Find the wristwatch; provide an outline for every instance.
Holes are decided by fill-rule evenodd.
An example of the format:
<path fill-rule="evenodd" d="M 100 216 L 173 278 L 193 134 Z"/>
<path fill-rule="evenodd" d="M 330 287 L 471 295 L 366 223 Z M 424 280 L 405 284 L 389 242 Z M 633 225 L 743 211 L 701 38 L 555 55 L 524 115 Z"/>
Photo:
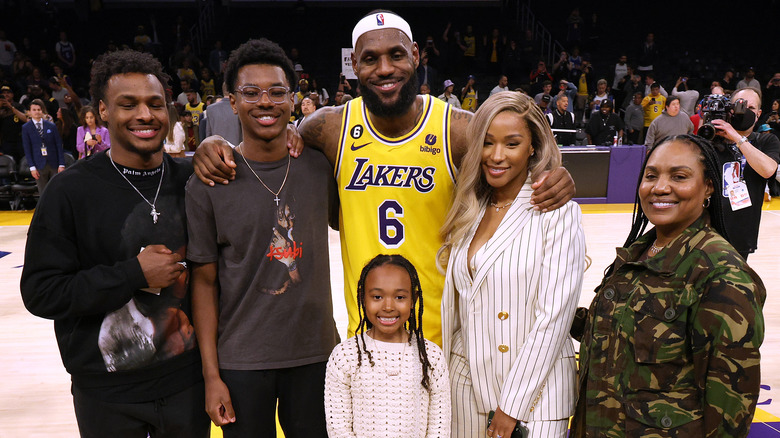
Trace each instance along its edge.
<path fill-rule="evenodd" d="M 737 142 L 736 144 L 737 148 L 740 148 L 743 143 L 748 142 L 749 142 L 748 138 L 746 136 L 742 136 Z"/>

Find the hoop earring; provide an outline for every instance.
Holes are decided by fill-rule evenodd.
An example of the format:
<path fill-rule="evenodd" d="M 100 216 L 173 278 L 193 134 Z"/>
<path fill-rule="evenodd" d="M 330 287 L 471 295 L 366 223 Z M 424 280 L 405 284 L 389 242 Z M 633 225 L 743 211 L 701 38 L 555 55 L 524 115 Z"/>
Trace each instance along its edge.
<path fill-rule="evenodd" d="M 703 205 L 703 206 L 705 209 L 709 207 L 711 202 L 711 200 L 709 196 L 705 201 Z"/>

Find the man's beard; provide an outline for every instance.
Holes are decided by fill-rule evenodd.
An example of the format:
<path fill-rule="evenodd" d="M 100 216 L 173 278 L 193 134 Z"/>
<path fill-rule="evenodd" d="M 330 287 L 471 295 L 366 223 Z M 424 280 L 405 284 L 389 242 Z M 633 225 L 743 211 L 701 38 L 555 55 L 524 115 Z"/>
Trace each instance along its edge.
<path fill-rule="evenodd" d="M 361 89 L 362 96 L 366 106 L 372 114 L 381 117 L 390 117 L 399 116 L 405 113 L 412 105 L 416 99 L 418 87 L 418 80 L 416 70 L 401 88 L 397 100 L 391 104 L 387 104 L 383 103 L 379 95 L 373 91 L 370 87 L 364 85 Z"/>

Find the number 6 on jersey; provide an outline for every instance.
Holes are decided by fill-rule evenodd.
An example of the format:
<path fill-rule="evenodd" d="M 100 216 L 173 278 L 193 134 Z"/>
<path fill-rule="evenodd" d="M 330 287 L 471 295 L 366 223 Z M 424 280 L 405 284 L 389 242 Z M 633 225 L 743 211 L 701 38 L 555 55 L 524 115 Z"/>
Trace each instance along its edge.
<path fill-rule="evenodd" d="M 379 238 L 385 248 L 392 249 L 397 248 L 401 246 L 405 240 L 404 227 L 402 222 L 396 218 L 404 217 L 404 211 L 400 204 L 394 200 L 386 200 L 378 207 L 378 230 Z"/>

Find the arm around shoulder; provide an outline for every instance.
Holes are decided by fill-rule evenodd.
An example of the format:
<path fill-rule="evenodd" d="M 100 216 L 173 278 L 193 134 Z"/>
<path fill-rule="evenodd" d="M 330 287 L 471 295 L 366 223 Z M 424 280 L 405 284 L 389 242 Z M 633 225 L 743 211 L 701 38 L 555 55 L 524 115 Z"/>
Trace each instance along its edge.
<path fill-rule="evenodd" d="M 345 105 L 334 107 L 322 107 L 306 118 L 304 120 L 298 128 L 299 132 L 303 139 L 305 147 L 313 147 L 322 151 L 325 155 L 330 163 L 334 165 L 338 153 L 340 136 L 340 129 Z"/>

